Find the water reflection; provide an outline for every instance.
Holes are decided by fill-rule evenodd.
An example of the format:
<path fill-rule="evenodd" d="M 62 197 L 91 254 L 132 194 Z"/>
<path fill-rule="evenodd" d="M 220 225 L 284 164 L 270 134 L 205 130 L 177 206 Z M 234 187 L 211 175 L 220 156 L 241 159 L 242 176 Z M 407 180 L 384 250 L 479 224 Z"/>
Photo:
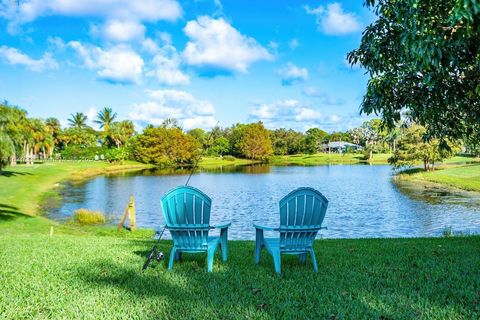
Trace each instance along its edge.
<path fill-rule="evenodd" d="M 456 232 L 480 233 L 480 200 L 478 195 L 467 193 L 452 194 L 436 189 L 401 184 L 398 189 L 391 178 L 392 172 L 389 166 L 342 165 L 311 167 L 272 167 L 263 165 L 259 166 L 225 167 L 220 169 L 203 169 L 194 174 L 190 184 L 201 189 L 212 198 L 212 222 L 232 220 L 233 224 L 230 231 L 230 239 L 254 239 L 254 231 L 250 225 L 254 219 L 273 226 L 278 225 L 278 202 L 282 197 L 295 188 L 302 186 L 309 186 L 320 190 L 330 201 L 325 221 L 328 230 L 322 231 L 322 236 L 328 238 L 393 237 L 432 236 L 440 235 L 445 228 L 450 227 Z M 61 206 L 49 210 L 49 216 L 56 219 L 66 219 L 77 209 L 81 207 L 99 210 L 111 214 L 118 220 L 126 205 L 131 193 L 135 195 L 137 211 L 137 222 L 142 227 L 157 228 L 164 222 L 160 207 L 160 197 L 169 190 L 185 183 L 190 170 L 148 170 L 141 172 L 98 177 L 80 185 L 67 185 L 63 192 L 64 200 Z"/>

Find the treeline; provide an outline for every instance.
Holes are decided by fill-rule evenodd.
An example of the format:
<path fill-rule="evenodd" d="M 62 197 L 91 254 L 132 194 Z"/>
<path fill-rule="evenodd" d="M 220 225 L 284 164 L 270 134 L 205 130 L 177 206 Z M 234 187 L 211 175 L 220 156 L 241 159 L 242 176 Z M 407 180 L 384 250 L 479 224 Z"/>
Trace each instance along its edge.
<path fill-rule="evenodd" d="M 311 128 L 304 133 L 289 129 L 267 130 L 262 123 L 238 124 L 226 128 L 216 127 L 208 132 L 198 128 L 185 132 L 175 119 L 166 119 L 162 125 L 156 127 L 149 125 L 140 133 L 136 133 L 134 124 L 130 120 L 117 121 L 117 114 L 110 108 L 105 108 L 99 112 L 93 121 L 99 125 L 100 131 L 88 126 L 88 117 L 80 111 L 71 115 L 68 127 L 62 128 L 58 119 L 52 117 L 47 119 L 29 118 L 26 111 L 5 103 L 0 105 L 0 168 L 8 164 L 13 165 L 19 162 L 30 164 L 34 161 L 43 159 L 102 160 L 112 161 L 133 160 L 163 166 L 191 165 L 201 155 L 238 157 L 266 161 L 273 155 L 313 154 L 320 152 L 362 152 L 368 160 L 376 153 L 393 153 L 391 162 L 396 165 L 406 165 L 422 160 L 428 169 L 436 162 L 460 150 L 460 142 L 449 141 L 446 145 L 435 139 L 426 139 L 425 128 L 412 124 L 401 124 L 394 130 L 386 131 L 380 119 L 373 119 L 365 122 L 359 127 L 348 131 L 328 133 L 318 128 Z M 477 140 L 463 142 L 464 148 L 476 155 L 480 154 L 480 147 Z M 330 149 L 331 143 L 340 141 L 355 144 L 354 148 L 347 147 Z"/>

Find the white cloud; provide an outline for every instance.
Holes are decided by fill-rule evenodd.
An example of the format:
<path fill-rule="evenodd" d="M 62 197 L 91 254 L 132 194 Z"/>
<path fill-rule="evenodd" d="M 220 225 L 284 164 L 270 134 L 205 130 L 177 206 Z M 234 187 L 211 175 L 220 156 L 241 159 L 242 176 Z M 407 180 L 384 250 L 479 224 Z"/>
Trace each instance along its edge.
<path fill-rule="evenodd" d="M 286 86 L 302 82 L 308 79 L 308 70 L 305 68 L 300 68 L 294 65 L 293 63 L 289 62 L 283 67 L 277 71 L 277 74 L 281 76 L 282 84 Z"/>
<path fill-rule="evenodd" d="M 132 111 L 129 114 L 129 118 L 136 122 L 141 128 L 147 124 L 160 125 L 166 118 L 174 118 L 178 120 L 186 130 L 197 127 L 206 128 L 210 128 L 216 125 L 216 121 L 214 115 L 215 111 L 213 106 L 210 102 L 203 100 L 198 100 L 189 93 L 185 91 L 171 89 L 166 90 L 147 90 L 147 94 L 151 100 L 144 103 L 134 104 Z"/>
<path fill-rule="evenodd" d="M 72 41 L 67 44 L 82 58 L 85 67 L 93 70 L 97 70 L 97 75 L 99 79 L 114 83 L 127 84 L 136 84 L 140 83 L 142 75 L 144 63 L 143 59 L 134 51 L 129 46 L 121 45 L 115 46 L 105 50 L 99 47 L 88 45 L 84 45 L 77 41 Z"/>
<path fill-rule="evenodd" d="M 107 36 L 110 28 L 109 24 L 120 21 L 124 29 L 127 28 L 132 32 L 132 26 L 135 32 L 139 33 L 139 26 L 141 22 L 156 22 L 160 20 L 174 21 L 182 16 L 182 9 L 176 0 L 144 0 L 140 1 L 124 0 L 30 0 L 18 1 L 0 0 L 0 16 L 9 20 L 8 30 L 12 33 L 16 32 L 21 25 L 25 23 L 31 22 L 42 16 L 52 16 L 91 17 L 105 19 L 107 23 L 104 28 Z M 114 40 L 117 33 L 113 29 Z M 138 24 L 134 27 L 131 23 Z"/>
<path fill-rule="evenodd" d="M 184 58 L 187 63 L 198 68 L 204 75 L 214 75 L 224 73 L 231 73 L 235 72 L 246 73 L 250 65 L 261 60 L 270 60 L 274 57 L 253 38 L 243 35 L 236 29 L 222 18 L 217 19 L 213 19 L 207 16 L 202 16 L 195 20 L 189 21 L 184 29 L 185 34 L 188 36 L 189 40 L 183 53 Z"/>
<path fill-rule="evenodd" d="M 0 55 L 6 63 L 13 65 L 20 65 L 25 67 L 30 70 L 38 72 L 48 69 L 54 69 L 58 68 L 58 63 L 54 59 L 50 53 L 46 52 L 43 54 L 42 58 L 38 59 L 34 59 L 22 52 L 15 48 L 4 46 L 0 46 Z"/>
<path fill-rule="evenodd" d="M 329 4 L 325 7 L 321 5 L 315 9 L 307 5 L 304 7 L 307 13 L 316 17 L 316 22 L 319 30 L 329 35 L 342 35 L 358 31 L 362 28 L 356 15 L 352 13 L 344 12 L 340 3 L 333 2 Z"/>
<path fill-rule="evenodd" d="M 250 110 L 250 120 L 255 121 L 263 121 L 267 127 L 272 128 L 287 127 L 289 128 L 302 129 L 321 123 L 324 119 L 324 117 L 320 111 L 304 105 L 296 100 L 288 99 L 269 104 L 265 103 L 256 105 Z"/>
<path fill-rule="evenodd" d="M 145 26 L 140 23 L 136 21 L 128 20 L 117 20 L 115 19 L 107 21 L 103 28 L 103 37 L 108 40 L 112 41 L 121 42 L 125 42 L 137 39 L 143 39 L 145 32 Z"/>
<path fill-rule="evenodd" d="M 303 91 L 303 93 L 307 96 L 311 97 L 318 98 L 321 103 L 325 105 L 342 105 L 346 103 L 345 99 L 330 96 L 329 94 L 322 90 L 309 86 L 311 87 L 306 87 Z"/>
<path fill-rule="evenodd" d="M 177 1 L 173 0 L 144 0 L 140 1 L 122 0 L 30 0 L 20 1 L 16 9 L 17 3 L 8 0 L 3 3 L 5 16 L 12 15 L 16 10 L 17 19 L 21 22 L 30 22 L 41 16 L 58 15 L 80 17 L 91 17 L 125 19 L 130 19 L 155 22 L 161 20 L 173 21 L 181 17 L 183 11 Z M 9 8 L 8 2 L 10 2 L 12 8 Z"/>
<path fill-rule="evenodd" d="M 162 47 L 159 47 L 152 39 L 148 38 L 142 42 L 142 48 L 154 56 L 152 60 L 152 69 L 146 75 L 156 77 L 159 83 L 167 85 L 185 85 L 190 83 L 190 77 L 180 69 L 181 59 L 174 46 L 170 45 L 168 39 L 164 40 L 166 44 Z"/>

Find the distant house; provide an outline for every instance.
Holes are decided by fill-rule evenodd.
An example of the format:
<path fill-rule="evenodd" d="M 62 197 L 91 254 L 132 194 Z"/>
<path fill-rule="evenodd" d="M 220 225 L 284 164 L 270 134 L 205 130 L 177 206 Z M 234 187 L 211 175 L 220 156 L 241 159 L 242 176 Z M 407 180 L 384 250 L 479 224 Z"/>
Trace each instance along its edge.
<path fill-rule="evenodd" d="M 326 148 L 328 152 L 335 152 L 342 153 L 347 151 L 348 150 L 354 150 L 352 151 L 362 150 L 363 148 L 362 146 L 355 144 L 343 141 L 333 141 L 335 142 L 331 142 L 326 145 Z"/>

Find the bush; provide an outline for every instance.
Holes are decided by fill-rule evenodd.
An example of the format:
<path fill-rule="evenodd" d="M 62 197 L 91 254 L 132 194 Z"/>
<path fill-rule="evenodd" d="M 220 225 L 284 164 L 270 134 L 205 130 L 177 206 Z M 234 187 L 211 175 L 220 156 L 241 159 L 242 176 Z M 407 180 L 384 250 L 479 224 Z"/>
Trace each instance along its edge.
<path fill-rule="evenodd" d="M 77 210 L 76 210 L 74 214 L 74 221 L 80 224 L 86 224 L 84 225 L 95 224 L 102 224 L 106 222 L 106 220 L 105 216 L 102 212 L 89 210 L 87 209 L 82 208 Z"/>
<path fill-rule="evenodd" d="M 227 161 L 235 161 L 235 157 L 234 157 L 230 155 L 226 155 L 222 157 L 224 158 L 223 159 Z"/>
<path fill-rule="evenodd" d="M 95 147 L 87 147 L 76 145 L 71 145 L 73 146 L 68 146 L 64 148 L 61 152 L 62 159 L 71 160 L 83 159 L 90 160 L 94 160 L 96 155 L 105 154 L 106 150 L 105 148 Z"/>

